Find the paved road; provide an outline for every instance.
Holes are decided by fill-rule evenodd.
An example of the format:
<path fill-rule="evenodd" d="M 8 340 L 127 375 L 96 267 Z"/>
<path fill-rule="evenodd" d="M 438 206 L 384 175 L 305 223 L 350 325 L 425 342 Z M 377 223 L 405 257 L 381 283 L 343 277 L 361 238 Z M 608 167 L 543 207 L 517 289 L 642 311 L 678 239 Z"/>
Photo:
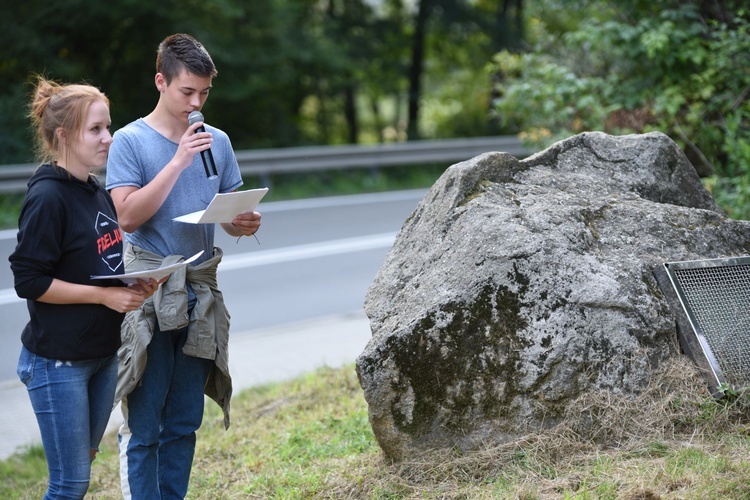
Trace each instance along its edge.
<path fill-rule="evenodd" d="M 263 329 L 280 325 L 353 312 L 361 310 L 366 290 L 377 272 L 398 230 L 424 194 L 424 189 L 376 194 L 323 198 L 285 202 L 263 203 L 258 207 L 263 215 L 263 224 L 258 234 L 259 244 L 252 238 L 235 239 L 218 230 L 217 243 L 225 252 L 225 257 L 219 268 L 219 281 L 232 317 L 232 332 Z M 15 245 L 15 231 L 1 231 L 0 240 L 0 315 L 3 319 L 3 327 L 0 331 L 0 382 L 15 378 L 15 365 L 20 347 L 20 333 L 29 317 L 24 303 L 15 295 L 7 259 Z"/>
<path fill-rule="evenodd" d="M 258 234 L 260 245 L 253 238 L 243 238 L 239 242 L 217 231 L 217 244 L 225 250 L 225 258 L 219 268 L 219 281 L 232 317 L 232 335 L 230 345 L 230 366 L 237 389 L 294 376 L 324 364 L 334 366 L 353 361 L 369 340 L 369 325 L 362 309 L 365 294 L 397 232 L 425 193 L 424 189 L 379 194 L 324 198 L 286 202 L 261 203 L 259 209 L 263 214 L 263 225 Z M 19 346 L 19 334 L 28 318 L 25 303 L 15 296 L 6 260 L 15 245 L 15 231 L 0 232 L 0 253 L 7 265 L 0 266 L 0 311 L 4 327 L 0 332 L 0 398 L 3 402 L 0 412 L 0 459 L 5 458 L 20 445 L 36 442 L 38 433 L 25 391 L 14 375 Z"/>

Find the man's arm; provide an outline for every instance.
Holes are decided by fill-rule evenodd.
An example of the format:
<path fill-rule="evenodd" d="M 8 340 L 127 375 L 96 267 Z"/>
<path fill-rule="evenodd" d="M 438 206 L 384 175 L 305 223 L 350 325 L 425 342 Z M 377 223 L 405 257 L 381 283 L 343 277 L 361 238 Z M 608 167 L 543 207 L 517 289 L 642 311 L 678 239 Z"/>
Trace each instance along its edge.
<path fill-rule="evenodd" d="M 111 190 L 111 195 L 115 205 L 120 226 L 125 232 L 132 233 L 153 216 L 161 207 L 174 186 L 181 173 L 192 164 L 194 155 L 209 148 L 212 140 L 210 133 L 194 133 L 195 128 L 201 125 L 201 121 L 189 127 L 180 140 L 177 151 L 172 159 L 159 173 L 153 180 L 143 187 L 129 186 L 116 187 Z"/>
<path fill-rule="evenodd" d="M 174 186 L 182 170 L 170 167 L 171 163 L 162 169 L 160 173 L 148 184 L 140 188 L 133 186 L 116 187 L 111 190 L 111 195 L 116 208 L 119 225 L 124 232 L 132 233 L 152 217 L 161 207 Z"/>

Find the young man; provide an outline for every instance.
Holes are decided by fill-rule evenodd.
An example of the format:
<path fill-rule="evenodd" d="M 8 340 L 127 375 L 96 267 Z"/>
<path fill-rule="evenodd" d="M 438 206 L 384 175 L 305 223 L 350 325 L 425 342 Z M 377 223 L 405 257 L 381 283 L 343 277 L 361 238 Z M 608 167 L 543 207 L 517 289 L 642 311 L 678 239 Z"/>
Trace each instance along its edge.
<path fill-rule="evenodd" d="M 124 498 L 185 498 L 195 449 L 196 431 L 202 423 L 204 392 L 222 406 L 227 427 L 231 386 L 227 361 L 229 317 L 216 281 L 216 268 L 222 256 L 221 248 L 214 248 L 214 224 L 181 224 L 172 218 L 206 208 L 216 193 L 235 191 L 242 183 L 238 165 L 226 133 L 199 122 L 189 125 L 188 114 L 203 107 L 217 72 L 209 54 L 199 42 L 185 34 L 174 34 L 163 40 L 158 49 L 155 82 L 160 97 L 152 113 L 115 132 L 107 166 L 107 189 L 111 191 L 126 244 L 125 254 L 126 272 L 177 262 L 203 250 L 203 255 L 183 271 L 174 272 L 149 302 L 127 316 L 123 326 L 116 402 L 121 400 L 124 420 L 119 432 L 121 483 Z M 260 226 L 260 213 L 239 214 L 231 224 L 222 224 L 223 229 L 232 236 L 253 235 Z M 219 174 L 214 180 L 206 177 L 200 153 L 210 148 Z M 203 124 L 206 132 L 195 132 Z"/>

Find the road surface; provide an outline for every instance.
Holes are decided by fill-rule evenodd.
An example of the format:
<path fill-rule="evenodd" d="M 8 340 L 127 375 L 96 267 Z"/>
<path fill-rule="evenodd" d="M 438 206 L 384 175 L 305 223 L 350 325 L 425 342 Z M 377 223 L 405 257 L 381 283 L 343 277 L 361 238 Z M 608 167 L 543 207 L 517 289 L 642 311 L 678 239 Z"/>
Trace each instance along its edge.
<path fill-rule="evenodd" d="M 253 238 L 231 238 L 218 228 L 216 244 L 224 250 L 225 256 L 219 267 L 219 283 L 231 316 L 231 332 L 266 330 L 278 326 L 361 312 L 366 292 L 402 224 L 415 209 L 426 190 L 408 190 L 383 193 L 322 198 L 282 202 L 261 203 L 258 209 L 263 215 L 261 228 L 257 235 L 260 244 Z M 15 370 L 20 345 L 20 333 L 28 320 L 28 312 L 24 302 L 15 295 L 8 259 L 15 246 L 15 230 L 0 231 L 0 254 L 4 263 L 0 267 L 0 316 L 3 326 L 0 330 L 0 382 L 16 379 Z"/>

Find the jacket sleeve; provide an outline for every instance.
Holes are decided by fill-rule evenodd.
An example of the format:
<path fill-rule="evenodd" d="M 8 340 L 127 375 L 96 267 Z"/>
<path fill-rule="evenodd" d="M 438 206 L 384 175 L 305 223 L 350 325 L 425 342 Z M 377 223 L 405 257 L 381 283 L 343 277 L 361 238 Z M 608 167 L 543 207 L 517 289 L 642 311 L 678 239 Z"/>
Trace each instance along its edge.
<path fill-rule="evenodd" d="M 55 273 L 56 265 L 60 258 L 63 235 L 62 212 L 60 204 L 56 202 L 56 198 L 48 195 L 44 192 L 29 192 L 23 203 L 19 219 L 19 228 L 16 248 L 9 258 L 14 278 L 14 287 L 19 297 L 33 300 L 37 299 L 47 291 L 51 284 Z"/>

